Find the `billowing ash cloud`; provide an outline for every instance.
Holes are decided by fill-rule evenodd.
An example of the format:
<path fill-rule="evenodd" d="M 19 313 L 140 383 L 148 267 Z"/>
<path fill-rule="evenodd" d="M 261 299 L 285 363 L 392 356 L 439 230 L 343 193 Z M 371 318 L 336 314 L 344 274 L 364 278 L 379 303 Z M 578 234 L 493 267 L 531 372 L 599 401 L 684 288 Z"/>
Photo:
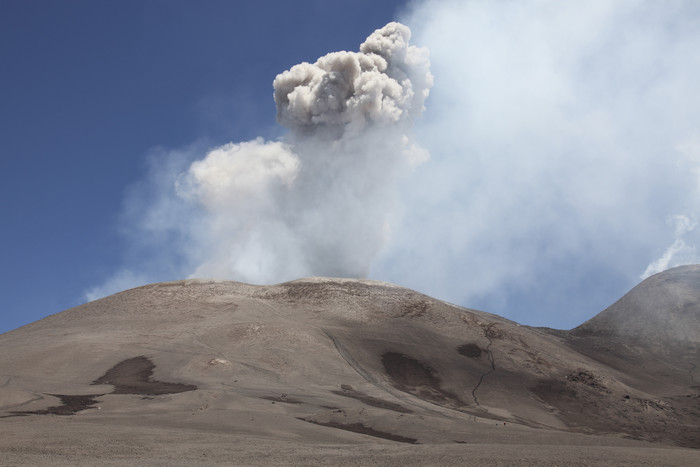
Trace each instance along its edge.
<path fill-rule="evenodd" d="M 274 82 L 274 92 L 278 121 L 294 131 L 305 136 L 310 134 L 337 137 L 346 134 L 354 135 L 367 129 L 368 125 L 391 125 L 411 122 L 413 118 L 421 113 L 433 79 L 428 71 L 427 51 L 408 45 L 411 30 L 399 23 L 391 23 L 373 33 L 360 47 L 360 52 L 335 52 L 322 57 L 314 64 L 304 63 L 297 65 L 277 76 Z"/>
<path fill-rule="evenodd" d="M 140 227 L 137 242 L 143 245 L 145 237 L 164 240 L 181 263 L 173 268 L 195 277 L 220 277 L 257 283 L 269 283 L 312 275 L 364 277 L 389 236 L 399 180 L 414 167 L 427 159 L 427 153 L 414 143 L 409 133 L 413 121 L 423 110 L 432 82 L 427 51 L 409 44 L 410 28 L 398 23 L 390 23 L 370 35 L 357 52 L 336 52 L 323 56 L 314 63 L 301 63 L 278 75 L 273 82 L 278 121 L 292 131 L 280 141 L 257 140 L 228 144 L 209 151 L 203 159 L 192 162 L 187 169 L 164 166 L 164 155 L 153 164 L 157 180 L 171 180 L 171 185 L 163 184 L 146 208 L 135 208 L 128 221 Z M 124 280 L 136 275 L 122 271 L 106 284 L 88 293 L 90 299 L 124 286 Z"/>

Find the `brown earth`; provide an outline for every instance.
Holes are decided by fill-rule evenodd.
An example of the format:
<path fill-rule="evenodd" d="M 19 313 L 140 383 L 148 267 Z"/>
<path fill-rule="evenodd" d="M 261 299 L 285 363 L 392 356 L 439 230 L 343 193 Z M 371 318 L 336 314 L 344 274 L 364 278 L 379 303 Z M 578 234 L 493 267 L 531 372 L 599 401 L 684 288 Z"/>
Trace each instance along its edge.
<path fill-rule="evenodd" d="M 298 464 L 449 465 L 700 465 L 700 377 L 697 371 L 700 340 L 700 266 L 688 266 L 652 276 L 598 316 L 571 331 L 530 328 L 484 312 L 457 307 L 404 288 L 374 281 L 313 278 L 272 286 L 255 286 L 233 282 L 194 280 L 157 284 L 129 290 L 52 316 L 0 336 L 0 465 L 125 465 Z"/>

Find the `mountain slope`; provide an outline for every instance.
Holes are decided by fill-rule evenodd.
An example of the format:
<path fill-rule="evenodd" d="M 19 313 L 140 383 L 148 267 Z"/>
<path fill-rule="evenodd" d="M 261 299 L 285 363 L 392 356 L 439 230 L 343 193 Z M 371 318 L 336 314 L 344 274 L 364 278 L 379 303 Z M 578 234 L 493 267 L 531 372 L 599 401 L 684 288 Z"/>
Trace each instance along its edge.
<path fill-rule="evenodd" d="M 137 426 L 145 430 L 173 429 L 290 443 L 347 443 L 432 444 L 488 443 L 636 445 L 633 439 L 700 448 L 700 419 L 695 368 L 699 293 L 694 290 L 696 269 L 653 277 L 600 316 L 569 332 L 530 328 L 487 313 L 454 306 L 404 288 L 377 281 L 313 278 L 271 286 L 256 286 L 227 281 L 190 280 L 150 285 L 127 291 L 68 310 L 0 336 L 0 426 L 19 427 L 28 420 L 43 420 L 60 415 L 94 426 Z M 654 300 L 656 313 L 672 316 L 663 332 L 671 341 L 659 355 L 655 315 L 641 306 Z M 626 325 L 634 309 L 643 309 L 644 324 Z M 675 357 L 677 370 L 662 369 Z M 661 370 L 650 379 L 648 365 Z M 655 340 L 637 339 L 645 332 Z"/>
<path fill-rule="evenodd" d="M 700 345 L 700 265 L 692 265 L 674 268 L 648 278 L 603 312 L 573 330 L 573 334 L 581 336 L 588 335 L 614 336 L 657 352 L 664 352 L 669 348 L 690 346 L 696 348 Z"/>

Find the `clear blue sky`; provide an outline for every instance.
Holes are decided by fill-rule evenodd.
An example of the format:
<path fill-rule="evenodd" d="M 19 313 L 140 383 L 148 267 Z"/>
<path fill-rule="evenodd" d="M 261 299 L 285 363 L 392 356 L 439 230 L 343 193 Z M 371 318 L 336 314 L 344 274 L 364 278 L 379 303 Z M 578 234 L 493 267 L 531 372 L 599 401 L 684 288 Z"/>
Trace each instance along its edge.
<path fill-rule="evenodd" d="M 153 170 L 154 153 L 166 159 L 185 152 L 187 163 L 203 158 L 211 148 L 261 137 L 273 142 L 288 131 L 276 123 L 272 83 L 277 73 L 337 50 L 355 51 L 370 33 L 395 19 L 408 24 L 414 32 L 412 43 L 429 48 L 435 82 L 424 114 L 409 137 L 431 155 L 429 161 L 415 167 L 409 182 L 387 196 L 398 199 L 380 233 L 388 238 L 382 251 L 372 259 L 369 277 L 404 285 L 446 300 L 496 313 L 527 324 L 567 328 L 579 324 L 612 303 L 645 276 L 678 264 L 697 262 L 700 155 L 700 5 L 695 1 L 660 2 L 538 2 L 416 1 L 409 12 L 404 1 L 349 0 L 253 1 L 86 1 L 1 0 L 0 5 L 0 168 L 2 172 L 0 250 L 1 289 L 0 333 L 85 302 L 91 290 L 113 291 L 115 285 L 185 278 L 207 265 L 207 236 L 187 229 L 178 232 L 190 250 L 183 266 L 178 249 L 184 246 L 162 232 L 162 244 L 137 240 L 146 222 L 133 209 L 152 214 L 177 196 L 174 187 L 157 185 L 167 170 Z M 171 210 L 186 224 L 216 225 L 220 214 Z M 232 272 L 225 278 L 242 279 Z"/>

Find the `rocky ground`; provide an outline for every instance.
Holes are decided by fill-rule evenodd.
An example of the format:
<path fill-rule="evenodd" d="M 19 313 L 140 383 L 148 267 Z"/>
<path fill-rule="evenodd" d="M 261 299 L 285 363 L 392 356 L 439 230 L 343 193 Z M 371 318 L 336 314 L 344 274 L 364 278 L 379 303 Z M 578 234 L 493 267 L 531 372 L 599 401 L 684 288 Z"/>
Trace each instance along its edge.
<path fill-rule="evenodd" d="M 126 291 L 49 317 L 0 336 L 0 465 L 130 465 L 137 462 L 153 465 L 262 464 L 391 465 L 462 464 L 497 465 L 700 465 L 700 389 L 697 370 L 700 338 L 700 267 L 688 266 L 651 277 L 592 320 L 571 331 L 530 328 L 487 313 L 453 306 L 407 289 L 375 281 L 311 278 L 273 286 L 255 286 L 226 281 L 185 281 L 156 284 Z"/>

